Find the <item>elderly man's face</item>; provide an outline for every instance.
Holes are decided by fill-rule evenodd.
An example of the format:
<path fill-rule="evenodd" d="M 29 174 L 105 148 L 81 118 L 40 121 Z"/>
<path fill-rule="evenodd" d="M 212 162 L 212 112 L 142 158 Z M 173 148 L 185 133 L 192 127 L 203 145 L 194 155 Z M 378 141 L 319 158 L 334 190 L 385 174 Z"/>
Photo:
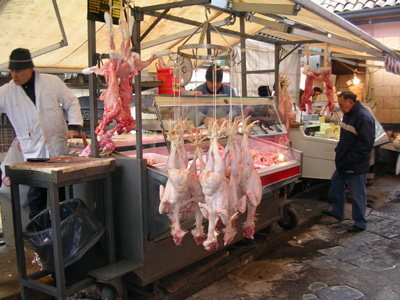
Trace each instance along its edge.
<path fill-rule="evenodd" d="M 15 70 L 10 70 L 11 76 L 14 81 L 15 84 L 18 85 L 22 85 L 26 83 L 30 80 L 31 77 L 33 72 L 33 68 L 29 68 L 31 69 Z"/>
<path fill-rule="evenodd" d="M 339 97 L 338 99 L 338 103 L 341 111 L 345 114 L 347 114 L 351 109 L 354 105 L 355 103 L 351 100 L 347 100 L 343 98 L 345 97 Z"/>
<path fill-rule="evenodd" d="M 212 93 L 214 93 L 214 87 L 215 89 L 215 91 L 218 92 L 221 87 L 222 83 L 220 82 L 215 83 L 215 87 L 214 86 L 213 82 L 211 81 L 206 81 L 206 83 L 208 90 Z"/>

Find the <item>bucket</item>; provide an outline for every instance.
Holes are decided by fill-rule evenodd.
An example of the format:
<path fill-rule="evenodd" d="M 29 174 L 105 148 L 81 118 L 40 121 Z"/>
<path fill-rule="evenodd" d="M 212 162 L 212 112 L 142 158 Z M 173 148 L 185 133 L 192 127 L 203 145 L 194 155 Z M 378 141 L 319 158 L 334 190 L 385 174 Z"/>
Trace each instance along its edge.
<path fill-rule="evenodd" d="M 171 95 L 175 94 L 175 95 L 179 94 L 180 89 L 179 78 L 174 77 L 173 70 L 170 68 L 159 68 L 158 70 L 157 68 L 157 73 L 158 81 L 162 81 L 162 86 L 157 88 L 160 95 Z"/>

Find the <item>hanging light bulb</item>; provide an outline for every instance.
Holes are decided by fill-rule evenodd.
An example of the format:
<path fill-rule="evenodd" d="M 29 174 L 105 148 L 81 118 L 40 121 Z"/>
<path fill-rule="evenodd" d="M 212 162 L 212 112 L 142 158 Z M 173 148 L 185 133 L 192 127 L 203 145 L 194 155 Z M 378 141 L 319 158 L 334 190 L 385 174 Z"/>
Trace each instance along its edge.
<path fill-rule="evenodd" d="M 353 83 L 354 85 L 358 85 L 360 83 L 360 79 L 355 75 L 357 74 L 354 74 Z"/>

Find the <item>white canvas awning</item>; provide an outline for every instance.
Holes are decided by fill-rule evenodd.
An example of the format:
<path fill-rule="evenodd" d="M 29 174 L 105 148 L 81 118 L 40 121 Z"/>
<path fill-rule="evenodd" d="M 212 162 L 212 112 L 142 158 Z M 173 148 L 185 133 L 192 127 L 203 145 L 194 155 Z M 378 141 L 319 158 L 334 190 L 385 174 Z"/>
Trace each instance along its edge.
<path fill-rule="evenodd" d="M 323 50 L 328 42 L 331 56 L 367 58 L 373 60 L 383 60 L 386 55 L 396 59 L 400 58 L 398 52 L 387 47 L 344 19 L 326 10 L 310 0 L 245 0 L 227 1 L 221 0 L 212 2 L 197 0 L 188 1 L 134 0 L 129 3 L 138 12 L 143 13 L 140 31 L 142 35 L 155 24 L 154 28 L 141 40 L 142 58 L 147 60 L 153 52 L 168 49 L 176 53 L 178 47 L 185 41 L 189 43 L 199 43 L 200 30 L 187 41 L 186 40 L 200 25 L 207 21 L 216 26 L 211 26 L 211 43 L 224 46 L 237 44 L 240 40 L 241 25 L 240 18 L 242 18 L 242 31 L 245 37 L 276 44 L 306 44 Z M 53 72 L 76 72 L 88 66 L 88 35 L 87 6 L 89 1 L 79 0 L 60 1 L 38 0 L 2 0 L 0 4 L 0 70 L 7 69 L 10 52 L 17 47 L 28 48 L 33 53 L 35 66 L 39 68 L 49 69 Z M 96 22 L 96 53 L 109 53 L 109 43 L 105 23 Z M 117 45 L 122 38 L 117 26 L 115 27 Z M 206 3 L 206 5 L 188 5 L 194 3 Z M 162 13 L 162 18 L 158 23 L 154 23 Z M 56 6 L 59 12 L 59 20 L 55 11 Z M 236 21 L 232 24 L 224 25 L 228 21 Z M 174 7 L 181 4 L 185 7 Z"/>

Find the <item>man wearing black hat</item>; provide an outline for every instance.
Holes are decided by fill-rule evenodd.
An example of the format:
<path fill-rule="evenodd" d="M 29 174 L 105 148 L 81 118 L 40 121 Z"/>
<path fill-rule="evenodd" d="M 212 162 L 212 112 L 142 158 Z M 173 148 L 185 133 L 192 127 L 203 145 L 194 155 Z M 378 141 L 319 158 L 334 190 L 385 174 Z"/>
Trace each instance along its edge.
<path fill-rule="evenodd" d="M 25 160 L 29 158 L 46 158 L 68 154 L 67 139 L 79 134 L 83 123 L 79 101 L 57 76 L 35 72 L 29 49 L 17 48 L 10 55 L 9 67 L 12 81 L 0 87 L 0 113 L 5 113 L 12 124 L 20 143 L 22 152 Z M 36 187 L 31 187 L 28 193 L 28 202 L 30 210 L 30 218 L 32 218 L 47 207 L 47 189 Z M 65 121 L 62 108 L 68 113 L 68 127 Z"/>
<path fill-rule="evenodd" d="M 222 84 L 223 75 L 223 71 L 221 67 L 215 64 L 208 67 L 206 73 L 206 81 L 205 83 L 200 85 L 194 90 L 199 91 L 204 95 L 215 94 L 222 94 L 229 95 L 232 91 L 232 96 L 236 96 L 236 94 L 234 90 L 230 87 L 228 85 Z"/>

